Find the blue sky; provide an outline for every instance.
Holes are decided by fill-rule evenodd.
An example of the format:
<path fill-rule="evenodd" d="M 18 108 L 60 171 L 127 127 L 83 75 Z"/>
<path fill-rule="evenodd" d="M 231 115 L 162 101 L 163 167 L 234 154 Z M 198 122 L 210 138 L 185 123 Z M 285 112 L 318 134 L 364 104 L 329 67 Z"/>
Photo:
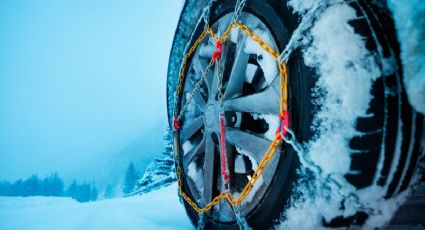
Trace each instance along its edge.
<path fill-rule="evenodd" d="M 71 173 L 86 161 L 104 157 L 105 152 L 111 152 L 124 146 L 153 129 L 164 129 L 166 125 L 166 107 L 165 98 L 166 74 L 169 52 L 182 4 L 182 0 L 129 1 L 41 0 L 35 1 L 0 1 L 0 179 L 10 180 L 36 173 L 42 175 L 54 171 Z"/>

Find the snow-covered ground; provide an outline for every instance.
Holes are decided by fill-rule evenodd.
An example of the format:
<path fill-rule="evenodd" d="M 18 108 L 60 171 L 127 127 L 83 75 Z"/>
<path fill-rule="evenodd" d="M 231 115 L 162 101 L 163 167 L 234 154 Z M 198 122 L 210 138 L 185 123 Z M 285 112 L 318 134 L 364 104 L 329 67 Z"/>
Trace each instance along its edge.
<path fill-rule="evenodd" d="M 104 230 L 111 229 L 191 229 L 193 228 L 187 216 L 183 207 L 179 202 L 177 194 L 177 186 L 174 184 L 156 191 L 140 196 L 113 199 L 87 203 L 79 203 L 69 198 L 45 197 L 0 197 L 0 229 L 31 229 L 35 230 L 42 229 L 60 229 L 64 230 L 83 229 L 100 229 Z"/>

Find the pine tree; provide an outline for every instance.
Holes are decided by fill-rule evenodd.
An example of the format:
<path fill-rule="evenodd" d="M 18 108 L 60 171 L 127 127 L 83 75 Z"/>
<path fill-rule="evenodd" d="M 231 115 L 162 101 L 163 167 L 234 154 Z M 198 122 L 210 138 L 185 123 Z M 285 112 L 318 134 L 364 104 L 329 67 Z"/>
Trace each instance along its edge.
<path fill-rule="evenodd" d="M 75 198 L 73 197 L 75 197 L 77 193 L 77 189 L 78 185 L 76 181 L 77 180 L 73 180 L 71 184 L 69 186 L 66 192 L 66 196 L 69 197 Z"/>
<path fill-rule="evenodd" d="M 54 196 L 63 196 L 64 192 L 64 184 L 63 180 L 59 177 L 57 173 L 55 173 L 50 177 L 51 183 L 51 195 Z"/>
<path fill-rule="evenodd" d="M 86 202 L 90 201 L 91 195 L 91 185 L 87 183 L 85 183 L 78 186 L 78 192 L 77 201 L 82 202 Z"/>
<path fill-rule="evenodd" d="M 13 195 L 12 192 L 13 192 L 12 190 L 12 186 L 13 186 L 10 182 L 6 181 L 2 181 L 1 183 L 0 181 L 0 196 L 9 196 Z"/>
<path fill-rule="evenodd" d="M 96 201 L 98 197 L 98 192 L 97 188 L 96 188 L 94 183 L 92 183 L 90 191 L 90 201 Z"/>
<path fill-rule="evenodd" d="M 45 196 L 63 196 L 64 194 L 64 185 L 63 180 L 59 177 L 57 173 L 54 173 L 49 176 L 45 178 L 42 182 L 42 194 Z"/>
<path fill-rule="evenodd" d="M 35 174 L 33 175 L 23 182 L 23 192 L 22 196 L 37 196 L 42 194 L 42 189 L 41 182 L 38 177 L 37 174 Z"/>
<path fill-rule="evenodd" d="M 132 192 L 135 185 L 139 177 L 138 173 L 135 168 L 133 163 L 130 163 L 130 164 L 126 172 L 125 177 L 123 191 L 124 194 L 127 194 Z"/>
<path fill-rule="evenodd" d="M 11 193 L 12 196 L 23 196 L 24 194 L 23 181 L 24 180 L 20 179 L 16 181 L 15 182 L 12 186 Z"/>
<path fill-rule="evenodd" d="M 110 184 L 106 187 L 103 197 L 106 199 L 108 199 L 114 197 L 115 193 L 114 187 Z"/>
<path fill-rule="evenodd" d="M 160 156 L 153 161 L 153 162 L 149 164 L 143 176 L 137 183 L 134 189 L 134 194 L 141 194 L 145 193 L 167 186 L 176 181 L 175 169 L 174 165 L 173 152 L 173 131 L 168 127 L 166 133 L 163 138 L 165 146 Z"/>

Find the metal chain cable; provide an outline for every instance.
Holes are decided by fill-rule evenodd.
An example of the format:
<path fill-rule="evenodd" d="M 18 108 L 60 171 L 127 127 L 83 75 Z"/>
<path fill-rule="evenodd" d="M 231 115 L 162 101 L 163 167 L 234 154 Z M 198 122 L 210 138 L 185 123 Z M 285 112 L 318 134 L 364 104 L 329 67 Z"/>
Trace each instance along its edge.
<path fill-rule="evenodd" d="M 232 19 L 232 23 L 234 23 L 238 21 L 239 21 L 239 19 L 242 13 L 242 11 L 245 5 L 246 1 L 247 0 L 237 0 L 235 7 L 235 8 Z"/>
<path fill-rule="evenodd" d="M 248 224 L 245 218 L 240 212 L 239 207 L 237 206 L 240 206 L 236 204 L 232 206 L 235 214 L 237 225 L 238 223 L 239 229 L 244 230 L 251 230 L 251 228 Z"/>
<path fill-rule="evenodd" d="M 182 119 L 185 112 L 188 106 L 191 102 L 193 99 L 195 95 L 199 90 L 201 86 L 201 85 L 205 80 L 205 78 L 211 68 L 214 64 L 214 62 L 212 59 L 202 73 L 200 78 L 197 82 L 194 88 L 191 93 L 187 99 L 185 104 L 183 106 L 177 118 L 180 120 Z"/>
<path fill-rule="evenodd" d="M 198 213 L 198 223 L 197 230 L 201 230 L 205 229 L 204 218 L 204 213 Z"/>
<path fill-rule="evenodd" d="M 223 74 L 221 64 L 221 58 L 220 58 L 218 59 L 217 60 L 217 70 L 218 74 L 217 79 L 217 87 L 218 91 L 217 100 L 218 98 L 220 112 L 224 111 L 223 103 L 224 97 L 223 88 L 222 90 L 223 84 Z"/>
<path fill-rule="evenodd" d="M 202 15 L 204 22 L 204 28 L 208 28 L 210 27 L 209 22 L 210 14 L 213 3 L 214 2 L 217 0 L 210 0 L 206 6 L 204 7 Z"/>
<path fill-rule="evenodd" d="M 230 189 L 229 176 L 230 175 L 227 160 L 226 137 L 226 132 L 225 128 L 226 124 L 224 110 L 223 102 L 224 98 L 223 87 L 223 72 L 221 64 L 221 44 L 219 44 L 220 49 L 218 58 L 216 58 L 217 68 L 217 82 L 218 96 L 217 94 L 219 105 L 219 117 L 218 121 L 220 129 L 220 142 L 221 152 L 220 150 L 221 155 L 220 159 L 221 163 L 221 172 L 224 183 L 225 189 L 227 191 Z"/>
<path fill-rule="evenodd" d="M 308 32 L 314 25 L 314 23 L 330 5 L 340 2 L 340 0 L 322 0 L 316 2 L 310 10 L 303 16 L 301 21 L 297 28 L 294 31 L 290 39 L 285 48 L 279 56 L 278 62 L 287 62 L 292 51 L 303 45 L 303 40 L 306 36 Z"/>
<path fill-rule="evenodd" d="M 339 182 L 337 178 L 334 178 L 335 174 L 331 174 L 326 176 L 323 175 L 323 170 L 308 157 L 307 152 L 305 148 L 302 144 L 297 141 L 295 134 L 290 128 L 284 127 L 288 135 L 282 135 L 283 141 L 291 146 L 296 151 L 302 166 L 310 170 L 319 177 L 316 179 L 320 180 L 322 185 L 327 185 L 329 190 L 334 191 L 341 197 L 342 197 L 347 201 L 349 201 L 356 207 L 360 210 L 364 211 L 370 214 L 376 214 L 374 209 L 371 207 L 367 207 L 360 203 L 360 199 L 357 195 L 352 192 L 348 190 L 343 190 L 343 185 Z"/>
<path fill-rule="evenodd" d="M 218 58 L 216 62 L 217 62 L 217 73 L 218 71 L 217 78 L 217 87 L 218 91 L 217 98 L 219 103 L 220 115 L 219 121 L 220 123 L 221 130 L 220 130 L 222 150 L 222 157 L 226 158 L 227 157 L 225 153 L 226 149 L 225 144 L 225 127 L 222 122 L 223 122 L 224 116 L 224 108 L 223 103 L 224 99 L 223 84 L 223 72 L 221 64 L 221 58 Z M 232 208 L 234 212 L 239 229 L 244 230 L 249 230 L 251 229 L 248 224 L 245 218 L 240 212 L 238 205 L 239 204 L 234 204 L 233 203 Z M 225 177 L 224 179 L 226 187 L 226 192 L 230 195 L 229 189 L 228 178 L 226 180 L 226 177 L 228 177 L 229 172 L 227 165 L 227 163 L 225 163 L 225 172 L 223 176 Z M 222 161 L 226 162 L 226 159 L 222 159 Z"/>
<path fill-rule="evenodd" d="M 217 36 L 214 33 L 211 28 L 206 28 L 191 47 L 184 57 L 182 63 L 181 70 L 179 75 L 179 79 L 176 92 L 176 100 L 174 104 L 174 123 L 176 123 L 177 117 L 178 105 L 177 100 L 181 95 L 184 76 L 185 71 L 188 58 L 189 57 L 190 57 L 195 50 L 205 37 L 208 33 L 216 42 L 218 40 Z M 176 126 L 176 124 L 173 125 Z M 176 129 L 176 127 L 173 128 Z M 178 126 L 177 129 L 179 128 Z"/>

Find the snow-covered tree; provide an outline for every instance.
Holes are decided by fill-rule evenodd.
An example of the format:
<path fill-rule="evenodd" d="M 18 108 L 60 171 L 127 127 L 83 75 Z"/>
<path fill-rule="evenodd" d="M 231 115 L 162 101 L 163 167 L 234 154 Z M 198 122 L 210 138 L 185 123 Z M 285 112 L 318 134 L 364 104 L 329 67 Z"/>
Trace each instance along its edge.
<path fill-rule="evenodd" d="M 131 193 L 136 183 L 139 178 L 138 172 L 136 170 L 133 163 L 130 163 L 130 164 L 126 172 L 125 177 L 123 189 L 123 193 L 126 194 Z"/>
<path fill-rule="evenodd" d="M 108 184 L 104 192 L 103 197 L 104 199 L 108 199 L 114 197 L 115 195 L 115 190 L 113 185 L 109 184 L 109 186 Z"/>
<path fill-rule="evenodd" d="M 92 183 L 90 190 L 90 201 L 94 201 L 97 200 L 98 196 L 98 191 L 94 183 Z"/>
<path fill-rule="evenodd" d="M 92 184 L 86 183 L 80 184 L 75 180 L 74 180 L 69 187 L 66 193 L 66 196 L 71 197 L 76 200 L 80 202 L 84 202 L 93 201 L 97 199 L 98 194 L 97 189 L 94 184 L 93 182 Z"/>
<path fill-rule="evenodd" d="M 136 184 L 134 188 L 132 195 L 137 194 L 141 194 L 145 193 L 167 186 L 172 183 L 176 181 L 176 177 L 175 172 L 173 156 L 173 134 L 172 129 L 168 128 L 163 138 L 165 147 L 159 157 L 155 158 L 154 161 L 149 164 L 144 174 L 140 180 Z"/>
<path fill-rule="evenodd" d="M 54 173 L 44 179 L 42 182 L 43 195 L 46 196 L 62 196 L 64 192 L 64 184 L 63 180 L 59 177 L 57 173 Z"/>
<path fill-rule="evenodd" d="M 22 196 L 35 196 L 42 195 L 42 189 L 41 182 L 39 179 L 37 174 L 35 174 L 33 175 L 23 182 L 23 192 Z"/>

